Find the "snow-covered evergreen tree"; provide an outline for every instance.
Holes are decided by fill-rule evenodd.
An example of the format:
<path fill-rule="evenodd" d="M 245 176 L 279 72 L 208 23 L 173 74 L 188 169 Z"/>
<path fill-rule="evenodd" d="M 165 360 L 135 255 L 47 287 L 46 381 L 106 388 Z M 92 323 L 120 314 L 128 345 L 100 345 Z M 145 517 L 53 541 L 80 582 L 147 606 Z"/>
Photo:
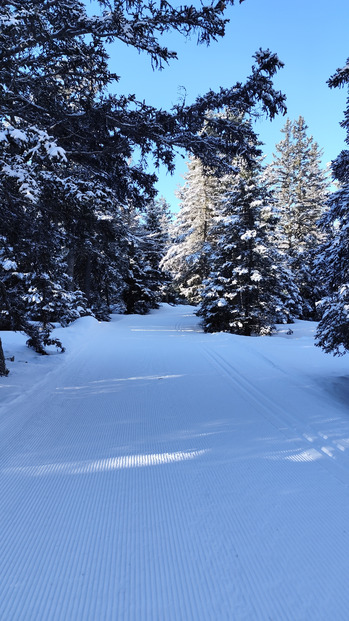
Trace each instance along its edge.
<path fill-rule="evenodd" d="M 148 243 L 149 249 L 145 255 L 154 275 L 155 287 L 157 291 L 158 301 L 170 301 L 172 298 L 172 279 L 170 275 L 163 266 L 163 260 L 170 242 L 170 234 L 173 217 L 170 206 L 163 196 L 150 202 L 143 217 L 144 223 L 144 236 Z"/>
<path fill-rule="evenodd" d="M 318 277 L 324 281 L 327 287 L 328 293 L 321 301 L 320 308 L 322 314 L 316 334 L 316 345 L 320 346 L 325 352 L 341 356 L 349 350 L 349 214 L 349 150 L 343 150 L 332 163 L 332 169 L 333 177 L 339 188 L 329 196 L 328 209 L 323 216 L 321 223 L 328 239 L 323 246 L 319 261 L 319 268 Z M 349 58 L 345 67 L 339 70 L 329 79 L 329 87 L 343 86 L 349 84 Z M 346 130 L 346 142 L 349 146 L 349 97 L 348 99 L 344 119 L 340 124 Z"/>
<path fill-rule="evenodd" d="M 42 324 L 37 336 L 40 350 L 40 332 L 48 343 L 51 318 L 66 321 L 89 308 L 104 318 L 112 303 L 123 296 L 124 249 L 128 234 L 119 218 L 131 203 L 140 213 L 154 194 L 155 175 L 146 171 L 149 158 L 173 171 L 176 148 L 183 148 L 223 174 L 234 156 L 243 152 L 247 158 L 255 155 L 255 148 L 249 148 L 247 131 L 233 120 L 240 114 L 260 110 L 271 118 L 284 109 L 284 96 L 273 89 L 272 78 L 282 65 L 274 53 L 260 50 L 255 54 L 255 63 L 246 82 L 199 97 L 192 105 L 178 104 L 169 112 L 158 110 L 131 96 L 109 94 L 118 77 L 109 71 L 105 43 L 117 40 L 149 55 L 154 66 L 161 66 L 177 56 L 160 42 L 160 34 L 174 30 L 186 36 L 196 32 L 201 43 L 223 36 L 225 27 L 225 3 L 176 8 L 169 3 L 139 2 L 136 9 L 134 3 L 110 3 L 106 0 L 98 0 L 101 15 L 89 15 L 82 0 L 40 1 L 26 0 L 25 5 L 9 0 L 4 0 L 0 7 L 1 38 L 0 43 L 0 135 L 1 177 L 0 234 L 5 240 L 3 266 L 0 272 L 3 304 L 1 313 L 11 318 L 10 323 L 28 331 L 31 318 L 38 315 Z M 234 112 L 232 119 L 217 121 L 212 113 L 228 105 Z M 8 221 L 22 236 L 25 244 L 9 230 Z M 38 243 L 36 255 L 32 249 L 37 239 Z M 52 254 L 51 260 L 44 256 L 45 251 Z"/>
<path fill-rule="evenodd" d="M 320 243 L 324 240 L 318 224 L 328 195 L 328 182 L 326 174 L 321 165 L 321 159 L 322 153 L 313 137 L 307 135 L 307 126 L 302 116 L 295 121 L 287 120 L 283 129 L 284 139 L 276 145 L 276 153 L 272 162 L 267 168 L 267 175 L 270 186 L 273 190 L 275 203 L 280 213 L 278 246 L 286 255 L 302 298 L 301 317 L 307 319 L 316 319 L 316 303 L 323 294 L 323 289 L 315 274 L 315 262 Z"/>
<path fill-rule="evenodd" d="M 125 283 L 123 294 L 123 299 L 125 307 L 125 312 L 144 314 L 153 308 L 158 308 L 160 302 L 166 298 L 166 287 L 169 283 L 169 277 L 161 267 L 161 262 L 164 255 L 169 234 L 168 230 L 171 217 L 169 204 L 162 198 L 150 201 L 144 214 L 131 206 L 128 213 L 128 233 L 127 265 L 126 272 L 124 277 Z"/>
<path fill-rule="evenodd" d="M 202 283 L 208 275 L 210 268 L 210 232 L 215 211 L 215 204 L 218 194 L 218 185 L 222 182 L 204 171 L 201 161 L 197 158 L 191 158 L 187 164 L 188 169 L 186 174 L 184 186 L 179 190 L 178 195 L 180 199 L 180 208 L 176 218 L 174 229 L 174 239 L 163 261 L 163 266 L 172 274 L 174 287 L 178 294 L 190 303 L 195 304 L 200 303 L 201 297 Z"/>
<path fill-rule="evenodd" d="M 229 177 L 224 184 L 225 190 L 217 207 L 216 223 L 212 230 L 214 241 L 214 251 L 211 257 L 211 271 L 206 281 L 199 313 L 203 318 L 204 331 L 212 332 L 223 331 L 244 335 L 272 333 L 275 322 L 288 322 L 293 320 L 293 312 L 297 305 L 299 294 L 279 253 L 271 244 L 272 236 L 271 231 L 276 222 L 272 207 L 268 203 L 268 193 L 262 182 L 258 160 L 253 166 L 242 161 L 235 163 L 240 167 L 240 172 Z"/>

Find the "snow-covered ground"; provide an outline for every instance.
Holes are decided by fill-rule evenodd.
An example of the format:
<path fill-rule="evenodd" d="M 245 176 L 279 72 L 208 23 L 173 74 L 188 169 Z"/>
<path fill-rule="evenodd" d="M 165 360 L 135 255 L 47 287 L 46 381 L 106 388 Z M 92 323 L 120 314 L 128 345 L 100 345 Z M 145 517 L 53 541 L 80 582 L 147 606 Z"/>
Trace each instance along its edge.
<path fill-rule="evenodd" d="M 68 352 L 41 358 L 26 348 L 23 335 L 1 334 L 6 355 L 15 355 L 15 362 L 8 362 L 10 375 L 0 380 L 0 621 L 347 621 L 349 614 L 349 356 L 339 359 L 325 354 L 313 345 L 314 323 L 297 322 L 293 334 L 259 338 L 203 334 L 191 307 L 163 307 L 147 316 L 115 316 L 109 325 L 87 317 L 58 332 Z"/>

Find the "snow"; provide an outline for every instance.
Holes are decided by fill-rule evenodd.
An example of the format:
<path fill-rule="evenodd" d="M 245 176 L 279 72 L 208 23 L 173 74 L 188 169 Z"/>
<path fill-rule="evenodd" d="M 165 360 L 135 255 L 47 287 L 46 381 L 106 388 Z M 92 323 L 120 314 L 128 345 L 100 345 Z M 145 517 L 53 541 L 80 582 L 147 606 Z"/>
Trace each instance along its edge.
<path fill-rule="evenodd" d="M 17 268 L 17 264 L 13 261 L 9 259 L 3 259 L 5 260 L 0 259 L 2 268 L 6 271 L 13 270 Z"/>
<path fill-rule="evenodd" d="M 18 167 L 19 166 L 11 167 L 10 165 L 4 164 L 2 168 L 3 172 L 10 177 L 14 177 L 18 179 L 19 181 L 23 181 L 24 183 L 25 177 L 25 176 L 22 168 Z"/>
<path fill-rule="evenodd" d="M 67 161 L 65 151 L 62 147 L 58 147 L 56 143 L 48 141 L 44 143 L 44 146 L 49 157 L 53 158 L 56 157 L 57 159 L 61 159 L 63 161 Z"/>
<path fill-rule="evenodd" d="M 22 142 L 26 142 L 28 141 L 28 137 L 26 133 L 18 129 L 14 128 L 13 128 L 9 130 L 9 134 L 12 139 Z"/>
<path fill-rule="evenodd" d="M 255 282 L 259 282 L 263 280 L 262 276 L 259 271 L 256 270 L 255 269 L 251 275 L 251 281 Z"/>
<path fill-rule="evenodd" d="M 256 230 L 247 230 L 245 233 L 240 236 L 240 239 L 243 240 L 248 240 L 253 239 L 255 238 L 257 234 Z M 258 204 L 258 202 L 256 201 L 254 201 L 254 205 Z"/>
<path fill-rule="evenodd" d="M 97 620 L 158 621 L 315 621 L 348 619 L 349 592 L 347 583 L 349 568 L 349 357 L 333 358 L 312 345 L 316 324 L 304 321 L 281 327 L 277 336 L 252 338 L 222 334 L 203 334 L 191 306 L 164 307 L 146 316 L 114 315 L 110 323 L 100 323 L 88 316 L 54 332 L 68 350 L 43 358 L 26 348 L 24 335 L 0 332 L 6 356 L 15 355 L 15 362 L 7 361 L 11 375 L 0 379 L 0 620 L 13 621 L 93 621 Z"/>

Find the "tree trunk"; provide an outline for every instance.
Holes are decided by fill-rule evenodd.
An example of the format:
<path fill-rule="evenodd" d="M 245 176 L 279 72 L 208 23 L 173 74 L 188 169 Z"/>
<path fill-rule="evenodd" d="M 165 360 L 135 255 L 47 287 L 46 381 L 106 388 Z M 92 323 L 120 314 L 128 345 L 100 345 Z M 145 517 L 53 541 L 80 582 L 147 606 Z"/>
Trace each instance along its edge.
<path fill-rule="evenodd" d="M 91 253 L 89 253 L 86 262 L 85 267 L 84 288 L 84 293 L 89 304 L 90 302 L 91 287 L 92 273 L 92 260 Z"/>
<path fill-rule="evenodd" d="M 2 344 L 1 338 L 0 340 L 0 376 L 7 376 L 9 373 L 8 369 L 6 367 L 4 354 Z"/>
<path fill-rule="evenodd" d="M 71 245 L 69 248 L 67 256 L 67 273 L 70 279 L 68 285 L 68 290 L 70 291 L 74 291 L 75 287 L 74 279 L 75 259 L 75 246 Z"/>

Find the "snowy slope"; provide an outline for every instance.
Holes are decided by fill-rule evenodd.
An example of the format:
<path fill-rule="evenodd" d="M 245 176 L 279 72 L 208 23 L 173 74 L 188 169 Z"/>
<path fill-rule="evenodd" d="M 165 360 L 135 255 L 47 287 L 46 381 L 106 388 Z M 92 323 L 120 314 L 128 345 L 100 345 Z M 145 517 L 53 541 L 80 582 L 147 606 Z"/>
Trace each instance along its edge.
<path fill-rule="evenodd" d="M 349 601 L 349 357 L 334 359 L 313 346 L 314 323 L 298 322 L 291 337 L 284 331 L 274 337 L 250 338 L 221 334 L 203 334 L 191 307 L 163 307 L 147 316 L 115 316 L 109 325 L 87 317 L 58 332 L 68 352 L 41 358 L 25 348 L 23 336 L 2 334 L 6 354 L 15 353 L 15 362 L 7 362 L 12 374 L 0 381 L 0 621 L 347 621 Z"/>

